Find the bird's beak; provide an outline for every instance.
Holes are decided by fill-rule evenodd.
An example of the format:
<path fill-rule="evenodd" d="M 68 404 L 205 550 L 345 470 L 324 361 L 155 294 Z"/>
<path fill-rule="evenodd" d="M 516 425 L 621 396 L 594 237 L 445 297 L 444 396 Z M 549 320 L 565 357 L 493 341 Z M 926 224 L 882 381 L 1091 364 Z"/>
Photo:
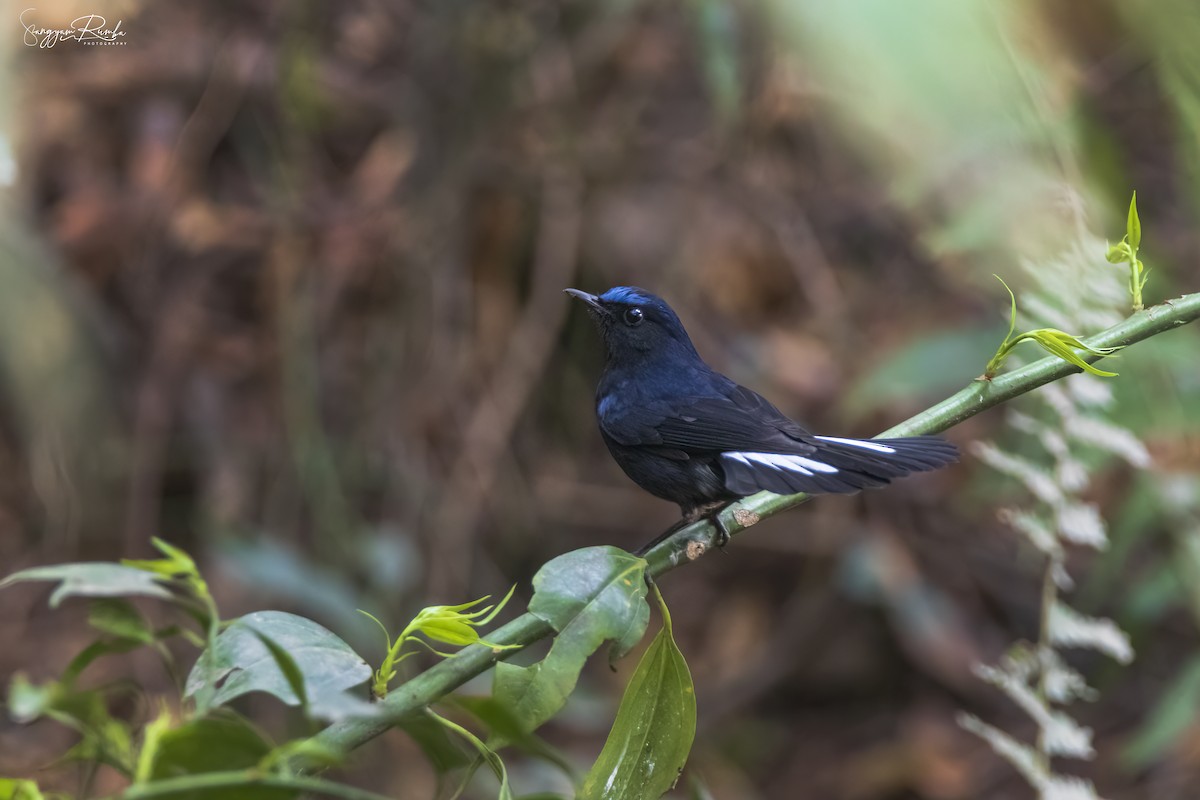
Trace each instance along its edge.
<path fill-rule="evenodd" d="M 564 292 L 586 303 L 592 311 L 603 314 L 607 314 L 607 310 L 601 305 L 599 298 L 595 295 L 573 288 L 566 288 Z"/>

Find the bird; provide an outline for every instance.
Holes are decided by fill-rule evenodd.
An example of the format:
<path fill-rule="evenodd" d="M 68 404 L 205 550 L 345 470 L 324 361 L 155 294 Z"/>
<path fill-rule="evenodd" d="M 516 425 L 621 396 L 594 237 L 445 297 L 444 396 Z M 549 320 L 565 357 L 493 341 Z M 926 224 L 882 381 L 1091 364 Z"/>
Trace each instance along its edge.
<path fill-rule="evenodd" d="M 957 447 L 936 436 L 864 439 L 812 434 L 762 396 L 711 368 L 699 355 L 677 314 L 663 299 L 639 287 L 616 286 L 597 296 L 571 287 L 564 292 L 584 302 L 602 337 L 607 357 L 595 396 L 595 409 L 602 437 L 612 457 L 630 479 L 647 492 L 680 505 L 681 520 L 637 552 L 643 554 L 683 526 L 707 517 L 717 527 L 717 544 L 722 548 L 731 538 L 719 512 L 731 502 L 764 491 L 780 494 L 848 494 L 889 484 L 894 479 L 943 467 L 957 460 Z"/>

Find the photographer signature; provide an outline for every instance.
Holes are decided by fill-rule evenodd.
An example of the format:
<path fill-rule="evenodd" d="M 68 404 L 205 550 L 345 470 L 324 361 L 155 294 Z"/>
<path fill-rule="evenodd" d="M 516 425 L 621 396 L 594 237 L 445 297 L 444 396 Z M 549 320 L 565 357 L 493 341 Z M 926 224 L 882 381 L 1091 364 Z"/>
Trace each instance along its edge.
<path fill-rule="evenodd" d="M 121 30 L 122 21 L 118 20 L 114 26 L 108 28 L 106 18 L 97 14 L 92 14 L 81 16 L 72 21 L 69 28 L 54 29 L 40 27 L 27 21 L 25 16 L 36 9 L 28 8 L 20 16 L 20 21 L 25 30 L 23 41 L 26 46 L 44 48 L 50 48 L 62 41 L 75 41 L 85 44 L 125 44 L 116 40 L 126 35 L 126 31 Z"/>

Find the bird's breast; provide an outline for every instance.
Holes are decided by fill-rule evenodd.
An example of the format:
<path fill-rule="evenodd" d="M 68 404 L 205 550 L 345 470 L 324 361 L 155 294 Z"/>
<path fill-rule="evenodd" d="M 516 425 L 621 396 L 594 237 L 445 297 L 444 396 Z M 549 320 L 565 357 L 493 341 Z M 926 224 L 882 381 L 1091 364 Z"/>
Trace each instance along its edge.
<path fill-rule="evenodd" d="M 616 403 L 616 399 L 612 393 L 608 393 L 597 397 L 596 412 L 599 417 L 603 417 L 612 411 Z"/>
<path fill-rule="evenodd" d="M 644 402 L 644 388 L 640 382 L 631 377 L 619 377 L 608 374 L 603 377 L 597 389 L 596 402 L 596 414 L 601 419 L 615 415 L 620 415 L 630 408 L 635 407 Z"/>

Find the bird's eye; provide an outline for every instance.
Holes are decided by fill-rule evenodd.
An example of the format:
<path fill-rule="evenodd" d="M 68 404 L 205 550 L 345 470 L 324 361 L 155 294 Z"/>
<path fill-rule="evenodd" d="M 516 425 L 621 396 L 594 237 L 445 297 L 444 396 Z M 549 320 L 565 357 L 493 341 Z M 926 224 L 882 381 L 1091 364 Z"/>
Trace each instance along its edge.
<path fill-rule="evenodd" d="M 645 318 L 642 309 L 634 307 L 625 311 L 623 317 L 626 324 L 631 327 L 635 327 L 641 324 Z"/>

